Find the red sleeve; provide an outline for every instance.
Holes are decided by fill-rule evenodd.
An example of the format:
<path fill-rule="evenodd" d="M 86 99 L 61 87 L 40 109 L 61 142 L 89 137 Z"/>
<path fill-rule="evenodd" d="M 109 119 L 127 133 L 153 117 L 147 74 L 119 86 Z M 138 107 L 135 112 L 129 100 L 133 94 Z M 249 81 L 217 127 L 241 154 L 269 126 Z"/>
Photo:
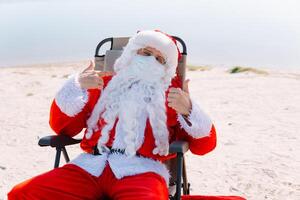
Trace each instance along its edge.
<path fill-rule="evenodd" d="M 49 122 L 50 126 L 54 131 L 57 134 L 64 134 L 72 137 L 76 135 L 81 132 L 83 128 L 86 128 L 86 121 L 91 112 L 91 105 L 94 105 L 93 100 L 95 101 L 100 92 L 99 92 L 93 91 L 95 92 L 89 92 L 89 100 L 82 110 L 83 111 L 79 112 L 76 116 L 71 117 L 62 112 L 56 103 L 54 99 L 53 101 L 50 110 L 50 117 Z"/>
<path fill-rule="evenodd" d="M 177 130 L 177 139 L 180 140 L 188 141 L 190 150 L 193 154 L 199 155 L 203 155 L 208 153 L 213 150 L 216 146 L 217 143 L 216 132 L 214 125 L 213 124 L 210 132 L 209 135 L 198 139 L 194 138 L 187 133 L 186 132 L 186 131 L 181 128 L 180 127 L 179 129 L 180 125 L 178 125 Z"/>
<path fill-rule="evenodd" d="M 216 146 L 217 139 L 216 138 L 216 131 L 214 125 L 212 125 L 212 127 L 208 136 L 202 137 L 197 139 L 191 136 L 182 128 L 181 128 L 180 124 L 177 120 L 177 116 L 176 111 L 169 107 L 168 107 L 166 103 L 168 116 L 168 121 L 167 121 L 169 126 L 174 126 L 175 130 L 176 140 L 181 140 L 188 141 L 190 150 L 193 154 L 199 155 L 203 155 L 213 150 Z M 181 82 L 179 77 L 175 76 L 177 77 L 173 78 L 171 87 L 174 87 L 181 88 L 182 86 Z"/>
<path fill-rule="evenodd" d="M 54 100 L 53 101 L 50 110 L 50 115 L 49 122 L 50 126 L 54 131 L 57 135 L 62 134 L 67 135 L 72 137 L 76 135 L 81 132 L 83 128 L 86 128 L 86 122 L 99 98 L 100 94 L 101 93 L 99 89 L 91 89 L 89 90 L 88 91 L 88 101 L 81 111 L 74 116 L 71 117 L 67 115 L 63 112 L 61 110 Z M 109 80 L 113 77 L 109 76 L 107 77 L 103 77 L 104 83 L 104 87 L 106 86 L 109 81 Z"/>

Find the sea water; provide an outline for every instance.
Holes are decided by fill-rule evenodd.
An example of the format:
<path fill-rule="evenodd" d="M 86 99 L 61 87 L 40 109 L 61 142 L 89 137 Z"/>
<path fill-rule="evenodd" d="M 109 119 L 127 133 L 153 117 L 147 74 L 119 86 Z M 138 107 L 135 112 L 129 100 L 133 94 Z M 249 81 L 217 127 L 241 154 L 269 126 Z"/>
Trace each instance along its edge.
<path fill-rule="evenodd" d="M 188 62 L 195 65 L 232 66 L 236 65 L 260 67 L 300 68 L 300 1 L 294 0 L 253 0 L 249 1 L 233 0 L 222 1 L 218 0 L 186 0 L 182 1 L 176 0 L 169 1 L 155 0 L 148 1 L 140 0 L 111 0 L 107 1 L 93 0 L 0 0 L 0 66 L 6 66 L 53 62 L 83 60 L 93 58 L 96 45 L 104 38 L 116 36 L 132 36 L 137 30 L 154 29 L 159 29 L 173 35 L 179 36 L 186 42 L 188 53 Z"/>

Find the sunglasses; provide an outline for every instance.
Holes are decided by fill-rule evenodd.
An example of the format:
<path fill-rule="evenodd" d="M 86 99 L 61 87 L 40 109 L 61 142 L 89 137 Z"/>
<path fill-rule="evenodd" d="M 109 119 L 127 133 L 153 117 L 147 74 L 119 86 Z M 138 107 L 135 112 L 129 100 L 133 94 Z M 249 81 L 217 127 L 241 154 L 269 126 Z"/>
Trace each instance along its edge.
<path fill-rule="evenodd" d="M 164 65 L 166 64 L 166 60 L 161 56 L 157 56 L 153 55 L 154 54 L 150 51 L 144 48 L 143 47 L 139 53 L 138 53 L 139 55 L 148 56 L 154 56 L 157 61 L 161 64 Z"/>

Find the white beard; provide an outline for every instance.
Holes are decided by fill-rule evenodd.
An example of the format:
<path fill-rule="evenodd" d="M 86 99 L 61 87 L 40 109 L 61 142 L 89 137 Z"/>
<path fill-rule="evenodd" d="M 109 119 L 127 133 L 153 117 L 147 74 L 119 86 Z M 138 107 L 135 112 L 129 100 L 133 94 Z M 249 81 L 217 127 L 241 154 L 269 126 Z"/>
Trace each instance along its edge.
<path fill-rule="evenodd" d="M 121 69 L 111 80 L 103 91 L 101 96 L 96 104 L 91 116 L 87 122 L 88 126 L 88 130 L 85 137 L 88 139 L 92 136 L 93 132 L 98 130 L 98 122 L 100 118 L 104 119 L 106 124 L 101 131 L 101 136 L 98 141 L 98 148 L 101 154 L 106 148 L 105 144 L 109 141 L 109 134 L 113 127 L 117 118 L 124 130 L 121 134 L 124 139 L 125 147 L 125 154 L 129 156 L 134 156 L 141 144 L 137 140 L 139 133 L 139 120 L 142 112 L 146 112 L 152 128 L 156 146 L 153 151 L 153 154 L 168 155 L 169 143 L 168 139 L 169 137 L 167 126 L 166 124 L 167 120 L 165 102 L 165 92 L 170 81 L 170 77 L 167 77 L 165 67 L 158 63 L 153 56 L 147 56 L 135 55 L 129 65 Z"/>

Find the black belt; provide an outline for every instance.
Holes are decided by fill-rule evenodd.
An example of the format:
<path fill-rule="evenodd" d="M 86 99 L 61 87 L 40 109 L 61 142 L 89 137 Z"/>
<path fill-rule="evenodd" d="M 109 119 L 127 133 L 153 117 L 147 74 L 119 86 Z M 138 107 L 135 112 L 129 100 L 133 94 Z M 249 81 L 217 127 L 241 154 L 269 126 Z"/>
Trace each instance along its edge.
<path fill-rule="evenodd" d="M 109 150 L 109 154 L 117 153 L 121 154 L 125 154 L 125 149 L 120 149 L 108 148 Z M 94 155 L 101 155 L 101 154 L 98 149 L 97 146 L 93 146 L 95 147 L 92 149 L 94 149 L 93 154 Z"/>
<path fill-rule="evenodd" d="M 113 153 L 120 154 L 125 154 L 125 149 L 117 149 L 108 147 L 109 151 L 109 154 L 115 154 Z M 94 146 L 93 150 L 94 148 L 93 155 L 101 155 L 101 154 L 98 149 L 97 146 Z M 136 153 L 137 156 L 140 156 L 140 154 Z"/>

